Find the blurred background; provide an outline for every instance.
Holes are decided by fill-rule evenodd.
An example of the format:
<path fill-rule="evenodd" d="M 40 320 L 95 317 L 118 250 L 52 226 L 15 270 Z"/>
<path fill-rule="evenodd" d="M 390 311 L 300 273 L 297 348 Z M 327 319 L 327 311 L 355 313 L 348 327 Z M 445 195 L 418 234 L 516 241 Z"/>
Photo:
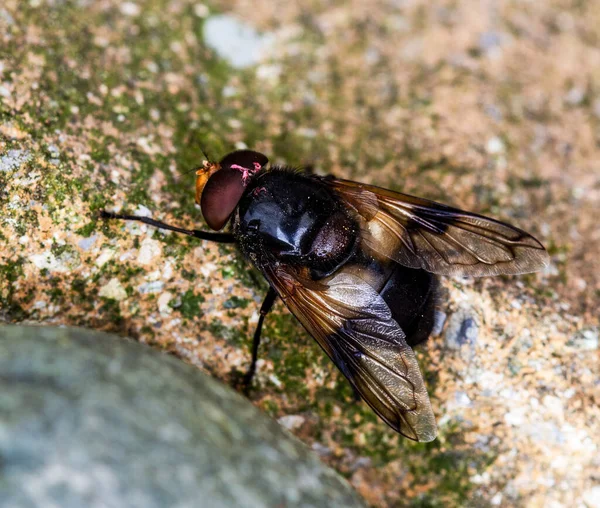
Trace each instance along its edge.
<path fill-rule="evenodd" d="M 112 0 L 5 0 L 0 7 L 0 321 L 74 325 L 118 333 L 168 351 L 229 384 L 250 362 L 249 345 L 266 285 L 229 246 L 212 245 L 133 224 L 104 224 L 94 219 L 98 209 L 140 213 L 184 227 L 205 227 L 194 203 L 194 168 L 202 163 L 202 149 L 214 160 L 236 148 L 258 149 L 274 161 L 399 190 L 505 220 L 534 234 L 550 251 L 552 263 L 542 274 L 474 280 L 445 279 L 439 313 L 444 325 L 418 354 L 440 428 L 440 438 L 429 444 L 410 443 L 386 427 L 365 405 L 354 403 L 351 389 L 281 303 L 267 319 L 252 402 L 290 430 L 347 479 L 372 506 L 600 506 L 599 322 L 600 280 L 600 12 L 598 2 L 503 0 L 305 2 L 154 0 L 123 2 Z"/>

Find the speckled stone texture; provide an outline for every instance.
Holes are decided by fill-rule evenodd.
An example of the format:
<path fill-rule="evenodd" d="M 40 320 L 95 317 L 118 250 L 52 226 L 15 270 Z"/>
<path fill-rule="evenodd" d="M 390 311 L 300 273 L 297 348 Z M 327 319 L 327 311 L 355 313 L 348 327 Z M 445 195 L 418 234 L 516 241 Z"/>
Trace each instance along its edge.
<path fill-rule="evenodd" d="M 535 235 L 547 247 L 552 261 L 545 271 L 521 276 L 466 279 L 443 278 L 436 333 L 416 351 L 438 423 L 439 439 L 427 444 L 408 442 L 380 421 L 365 403 L 357 404 L 344 377 L 279 301 L 266 319 L 250 400 L 257 408 L 283 424 L 345 478 L 371 506 L 462 506 L 600 507 L 600 229 L 597 224 L 600 207 L 600 9 L 597 1 L 549 0 L 361 0 L 302 2 L 263 0 L 0 0 L 0 322 L 76 326 L 127 336 L 173 354 L 229 386 L 250 364 L 251 339 L 267 284 L 232 248 L 129 223 L 104 223 L 96 218 L 99 209 L 144 215 L 182 227 L 207 228 L 194 204 L 194 172 L 206 155 L 216 160 L 233 149 L 246 147 L 265 153 L 272 163 L 312 167 L 317 174 L 331 174 L 424 197 L 506 221 Z"/>
<path fill-rule="evenodd" d="M 1 326 L 0 334 L 0 504 L 5 507 L 170 507 L 363 506 L 345 481 L 324 465 L 304 446 L 235 392 L 175 358 L 121 337 L 83 329 Z"/>

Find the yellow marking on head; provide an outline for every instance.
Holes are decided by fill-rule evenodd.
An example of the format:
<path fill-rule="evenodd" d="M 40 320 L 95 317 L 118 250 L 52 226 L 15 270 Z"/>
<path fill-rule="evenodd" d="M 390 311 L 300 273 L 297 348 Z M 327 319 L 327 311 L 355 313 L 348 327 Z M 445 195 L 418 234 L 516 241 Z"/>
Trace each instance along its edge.
<path fill-rule="evenodd" d="M 220 163 L 215 163 L 205 160 L 204 160 L 201 167 L 196 170 L 197 179 L 196 180 L 195 202 L 200 205 L 201 196 L 205 186 L 210 176 L 220 169 L 221 169 Z"/>

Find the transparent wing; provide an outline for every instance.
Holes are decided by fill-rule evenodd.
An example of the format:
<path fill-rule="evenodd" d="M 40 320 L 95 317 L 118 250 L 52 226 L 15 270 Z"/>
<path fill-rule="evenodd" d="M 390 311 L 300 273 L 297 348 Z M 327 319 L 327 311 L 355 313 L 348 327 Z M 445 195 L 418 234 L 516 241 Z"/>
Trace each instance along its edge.
<path fill-rule="evenodd" d="M 476 214 L 449 207 L 432 201 L 356 182 L 327 177 L 324 182 L 328 184 L 352 206 L 364 220 L 363 231 L 363 240 L 374 252 L 408 267 L 422 268 L 435 274 L 457 276 L 484 276 L 527 273 L 539 270 L 548 264 L 548 255 L 541 243 L 528 233 L 508 224 Z"/>
<path fill-rule="evenodd" d="M 413 351 L 405 341 L 405 335 L 393 318 L 387 304 L 371 286 L 358 277 L 342 269 L 324 284 L 320 282 L 303 282 L 289 269 L 279 268 L 265 268 L 265 274 L 286 305 L 319 344 L 365 400 L 388 425 L 404 436 L 416 441 L 427 442 L 435 439 L 437 432 L 435 419 L 424 383 Z"/>

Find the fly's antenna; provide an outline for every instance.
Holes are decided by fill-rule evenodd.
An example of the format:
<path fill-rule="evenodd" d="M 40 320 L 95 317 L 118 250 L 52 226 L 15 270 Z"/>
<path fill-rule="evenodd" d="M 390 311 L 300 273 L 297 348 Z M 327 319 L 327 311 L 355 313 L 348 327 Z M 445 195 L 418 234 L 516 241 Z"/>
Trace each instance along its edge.
<path fill-rule="evenodd" d="M 211 157 L 209 157 L 203 147 L 200 147 L 200 149 L 206 160 L 210 163 L 212 161 Z"/>
<path fill-rule="evenodd" d="M 204 167 L 204 164 L 200 166 L 196 166 L 189 170 L 181 174 L 186 175 L 190 173 L 195 172 Z M 212 163 L 212 160 L 207 154 L 203 147 L 200 147 L 200 151 L 201 151 L 206 161 L 210 164 Z"/>
<path fill-rule="evenodd" d="M 188 175 L 190 173 L 197 171 L 201 166 L 199 167 L 197 166 L 189 170 L 182 173 L 182 175 Z"/>

